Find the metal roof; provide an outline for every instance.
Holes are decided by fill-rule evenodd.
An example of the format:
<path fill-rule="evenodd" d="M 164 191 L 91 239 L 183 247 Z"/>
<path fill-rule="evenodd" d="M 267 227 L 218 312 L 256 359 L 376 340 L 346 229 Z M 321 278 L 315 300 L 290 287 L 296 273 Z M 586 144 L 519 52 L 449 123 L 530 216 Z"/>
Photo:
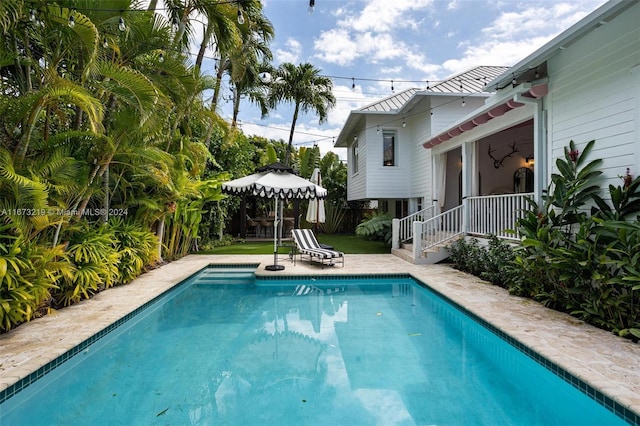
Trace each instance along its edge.
<path fill-rule="evenodd" d="M 441 82 L 427 88 L 427 91 L 443 93 L 473 93 L 486 92 L 486 85 L 497 77 L 505 72 L 510 67 L 502 66 L 479 66 L 448 78 Z"/>
<path fill-rule="evenodd" d="M 360 108 L 357 112 L 372 112 L 391 113 L 399 110 L 418 92 L 424 92 L 424 94 L 435 93 L 460 94 L 468 94 L 485 92 L 486 88 L 486 84 L 505 72 L 510 67 L 500 66 L 479 66 L 448 78 L 444 80 L 431 85 L 427 82 L 426 88 L 411 88 L 390 96 L 381 100 Z"/>
<path fill-rule="evenodd" d="M 386 98 L 366 106 L 359 109 L 359 111 L 368 112 L 390 112 L 395 111 L 399 109 L 417 92 L 422 89 L 416 88 L 411 88 L 403 91 L 399 93 Z"/>

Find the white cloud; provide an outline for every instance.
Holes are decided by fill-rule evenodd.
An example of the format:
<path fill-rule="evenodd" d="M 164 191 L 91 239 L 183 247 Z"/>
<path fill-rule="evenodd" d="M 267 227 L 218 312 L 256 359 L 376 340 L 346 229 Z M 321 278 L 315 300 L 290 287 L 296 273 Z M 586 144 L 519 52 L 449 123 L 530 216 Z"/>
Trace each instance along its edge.
<path fill-rule="evenodd" d="M 277 64 L 286 63 L 291 63 L 295 64 L 299 63 L 299 59 L 302 52 L 302 44 L 297 40 L 293 38 L 288 38 L 285 43 L 285 49 L 276 49 L 274 53 L 274 57 L 277 63 Z"/>
<path fill-rule="evenodd" d="M 357 58 L 361 56 L 358 51 L 359 47 L 355 41 L 353 41 L 349 33 L 346 29 L 335 28 L 324 32 L 320 35 L 320 38 L 314 41 L 314 49 L 318 52 L 315 56 L 327 62 L 343 66 L 350 64 Z"/>
<path fill-rule="evenodd" d="M 407 44 L 397 38 L 397 33 L 407 29 L 416 30 L 424 23 L 425 17 L 417 12 L 429 10 L 434 0 L 372 0 L 367 2 L 363 9 L 356 13 L 343 7 L 334 12 L 333 16 L 338 19 L 335 27 L 322 32 L 314 42 L 315 57 L 328 63 L 343 66 L 353 64 L 356 60 L 364 58 L 367 62 L 376 63 L 383 61 L 402 57 L 412 50 Z"/>
<path fill-rule="evenodd" d="M 532 6 L 516 11 L 503 12 L 492 22 L 481 30 L 481 36 L 472 39 L 462 40 L 457 47 L 463 50 L 460 57 L 444 61 L 442 65 L 451 74 L 461 72 L 478 65 L 500 65 L 511 66 L 537 49 L 561 32 L 568 28 L 595 8 L 603 0 L 596 0 L 591 6 L 584 3 L 551 3 L 551 7 Z M 543 6 L 549 6 L 549 2 L 543 2 Z"/>
<path fill-rule="evenodd" d="M 373 31 L 378 32 L 389 32 L 395 30 L 399 25 L 408 26 L 415 24 L 416 11 L 423 10 L 433 4 L 432 0 L 370 0 L 366 5 L 359 15 L 347 18 L 343 21 L 339 21 L 339 25 L 351 28 L 357 32 Z"/>

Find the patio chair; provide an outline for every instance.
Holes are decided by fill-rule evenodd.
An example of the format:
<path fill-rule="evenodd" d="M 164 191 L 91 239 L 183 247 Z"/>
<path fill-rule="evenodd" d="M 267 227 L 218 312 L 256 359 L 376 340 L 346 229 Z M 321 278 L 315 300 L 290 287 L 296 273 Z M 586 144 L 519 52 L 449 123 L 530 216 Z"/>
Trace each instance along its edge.
<path fill-rule="evenodd" d="M 324 248 L 319 244 L 311 229 L 292 229 L 292 236 L 296 245 L 297 251 L 294 255 L 295 260 L 295 254 L 299 254 L 301 261 L 305 255 L 309 258 L 310 263 L 317 262 L 321 263 L 322 269 L 325 265 L 330 266 L 335 265 L 334 261 L 340 261 L 344 268 L 344 253 L 342 252 Z"/>
<path fill-rule="evenodd" d="M 269 220 L 265 218 L 260 218 L 259 220 L 260 230 L 264 231 L 264 235 L 265 239 L 267 237 L 269 233 L 273 233 L 274 222 Z"/>
<path fill-rule="evenodd" d="M 258 238 L 260 227 L 259 223 L 251 219 L 247 214 L 246 218 L 246 233 L 248 237 L 250 233 L 254 236 Z"/>

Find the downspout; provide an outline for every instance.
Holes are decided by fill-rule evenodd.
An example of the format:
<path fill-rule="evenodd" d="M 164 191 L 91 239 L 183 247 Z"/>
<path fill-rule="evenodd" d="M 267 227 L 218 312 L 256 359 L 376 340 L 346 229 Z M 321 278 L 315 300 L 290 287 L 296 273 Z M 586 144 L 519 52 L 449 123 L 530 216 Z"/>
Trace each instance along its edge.
<path fill-rule="evenodd" d="M 534 105 L 534 122 L 533 126 L 534 140 L 534 200 L 537 204 L 541 203 L 543 194 L 547 184 L 548 165 L 547 164 L 548 155 L 547 136 L 547 111 L 543 109 L 543 102 L 542 98 L 536 98 L 526 97 L 521 94 L 516 94 L 513 98 L 514 101 Z"/>

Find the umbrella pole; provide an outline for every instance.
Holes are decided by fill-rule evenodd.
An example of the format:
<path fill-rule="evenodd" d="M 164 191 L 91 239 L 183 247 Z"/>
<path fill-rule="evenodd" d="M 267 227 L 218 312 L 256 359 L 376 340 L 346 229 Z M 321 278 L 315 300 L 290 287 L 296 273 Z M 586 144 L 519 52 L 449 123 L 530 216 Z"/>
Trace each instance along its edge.
<path fill-rule="evenodd" d="M 277 230 L 279 217 L 278 208 L 278 198 L 276 197 L 275 201 L 275 205 L 274 212 L 275 210 L 274 227 L 274 263 L 271 265 L 267 265 L 264 269 L 271 271 L 278 271 L 286 269 L 283 265 L 277 265 Z"/>

